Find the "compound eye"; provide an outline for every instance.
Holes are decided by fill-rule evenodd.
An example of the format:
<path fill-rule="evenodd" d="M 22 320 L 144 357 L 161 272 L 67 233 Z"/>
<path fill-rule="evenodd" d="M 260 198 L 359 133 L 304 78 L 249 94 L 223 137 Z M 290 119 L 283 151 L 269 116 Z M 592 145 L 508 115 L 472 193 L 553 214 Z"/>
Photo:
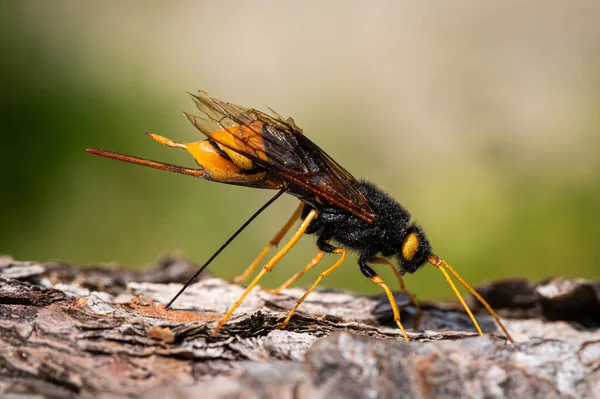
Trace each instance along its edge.
<path fill-rule="evenodd" d="M 420 241 L 416 233 L 409 233 L 402 244 L 402 255 L 405 260 L 410 261 L 415 261 L 417 262 L 422 259 L 415 259 L 419 257 L 423 258 L 423 249 L 421 248 Z"/>
<path fill-rule="evenodd" d="M 411 260 L 412 263 L 418 264 L 422 263 L 425 253 L 423 246 L 419 246 L 415 253 L 414 254 L 412 259 Z"/>

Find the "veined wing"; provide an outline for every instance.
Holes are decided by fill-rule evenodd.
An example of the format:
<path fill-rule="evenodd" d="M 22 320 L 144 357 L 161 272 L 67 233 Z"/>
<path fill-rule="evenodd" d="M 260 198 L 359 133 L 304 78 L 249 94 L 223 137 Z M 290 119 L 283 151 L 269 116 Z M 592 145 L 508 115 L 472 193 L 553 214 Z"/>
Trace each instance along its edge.
<path fill-rule="evenodd" d="M 284 120 L 280 116 L 272 117 L 259 111 L 228 103 L 210 97 L 204 92 L 199 92 L 198 95 L 192 95 L 198 109 L 205 114 L 206 118 L 185 114 L 192 124 L 211 139 L 228 148 L 279 174 L 290 182 L 314 194 L 320 199 L 338 206 L 368 222 L 374 221 L 375 217 L 366 199 L 357 188 L 357 181 L 353 176 L 314 143 L 305 136 L 291 118 Z"/>

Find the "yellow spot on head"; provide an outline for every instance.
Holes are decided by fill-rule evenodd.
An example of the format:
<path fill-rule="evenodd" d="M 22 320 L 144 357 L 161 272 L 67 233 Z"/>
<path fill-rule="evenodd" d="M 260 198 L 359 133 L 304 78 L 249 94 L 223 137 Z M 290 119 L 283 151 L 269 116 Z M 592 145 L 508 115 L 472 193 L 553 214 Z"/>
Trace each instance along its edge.
<path fill-rule="evenodd" d="M 402 245 L 402 254 L 403 258 L 409 261 L 412 259 L 419 248 L 420 244 L 418 236 L 414 233 L 410 233 L 405 239 Z"/>

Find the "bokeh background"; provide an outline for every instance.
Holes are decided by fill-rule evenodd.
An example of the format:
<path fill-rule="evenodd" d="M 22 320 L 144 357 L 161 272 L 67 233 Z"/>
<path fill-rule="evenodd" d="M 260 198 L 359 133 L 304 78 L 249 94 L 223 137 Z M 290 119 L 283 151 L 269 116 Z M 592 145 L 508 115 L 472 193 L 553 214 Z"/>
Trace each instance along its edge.
<path fill-rule="evenodd" d="M 98 147 L 184 165 L 194 165 L 186 153 L 152 143 L 143 133 L 150 130 L 177 140 L 194 141 L 202 138 L 180 113 L 195 110 L 185 91 L 205 90 L 217 98 L 267 111 L 266 105 L 295 120 L 305 133 L 356 176 L 372 179 L 403 203 L 427 231 L 436 251 L 473 283 L 507 277 L 525 277 L 534 280 L 556 275 L 592 277 L 600 276 L 600 3 L 593 1 L 479 2 L 474 0 L 446 2 L 200 2 L 42 1 L 0 2 L 1 141 L 0 146 L 0 252 L 25 260 L 61 259 L 84 264 L 118 263 L 141 269 L 172 250 L 201 263 L 273 193 L 218 184 L 93 157 L 84 152 L 85 147 Z M 218 258 L 211 268 L 219 276 L 229 278 L 243 270 L 293 210 L 297 202 L 288 196 L 271 207 Z M 306 237 L 265 280 L 265 286 L 275 286 L 305 264 L 315 253 L 313 238 Z M 408 283 L 421 299 L 452 296 L 441 275 L 431 266 L 408 278 Z M 325 286 L 376 293 L 379 289 L 363 278 L 353 259 L 323 282 Z M 300 283 L 314 279 L 316 271 Z"/>

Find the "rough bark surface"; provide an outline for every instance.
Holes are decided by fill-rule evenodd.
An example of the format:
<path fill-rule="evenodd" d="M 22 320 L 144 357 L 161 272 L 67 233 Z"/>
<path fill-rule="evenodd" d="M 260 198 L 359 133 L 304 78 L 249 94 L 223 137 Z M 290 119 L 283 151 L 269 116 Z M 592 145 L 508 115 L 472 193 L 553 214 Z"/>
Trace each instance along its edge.
<path fill-rule="evenodd" d="M 482 313 L 477 316 L 487 334 L 477 337 L 467 316 L 453 303 L 424 303 L 420 331 L 411 331 L 414 309 L 400 292 L 396 295 L 411 342 L 404 342 L 392 319 L 391 309 L 384 295 L 370 297 L 331 291 L 317 291 L 310 295 L 285 331 L 275 328 L 304 290 L 290 289 L 273 296 L 256 288 L 215 338 L 211 334 L 216 321 L 241 293 L 243 288 L 212 278 L 204 278 L 182 295 L 171 312 L 160 305 L 169 300 L 197 267 L 184 259 L 166 258 L 152 271 L 137 273 L 121 268 L 83 268 L 61 263 L 22 262 L 0 256 L 0 394 L 26 394 L 62 398 L 74 397 L 211 398 L 452 398 L 459 397 L 492 398 L 600 398 L 600 283 L 574 279 L 550 279 L 533 285 L 523 280 L 506 280 L 487 284 L 477 288 L 501 314 L 516 343 L 510 345 L 498 331 L 490 317 Z"/>

